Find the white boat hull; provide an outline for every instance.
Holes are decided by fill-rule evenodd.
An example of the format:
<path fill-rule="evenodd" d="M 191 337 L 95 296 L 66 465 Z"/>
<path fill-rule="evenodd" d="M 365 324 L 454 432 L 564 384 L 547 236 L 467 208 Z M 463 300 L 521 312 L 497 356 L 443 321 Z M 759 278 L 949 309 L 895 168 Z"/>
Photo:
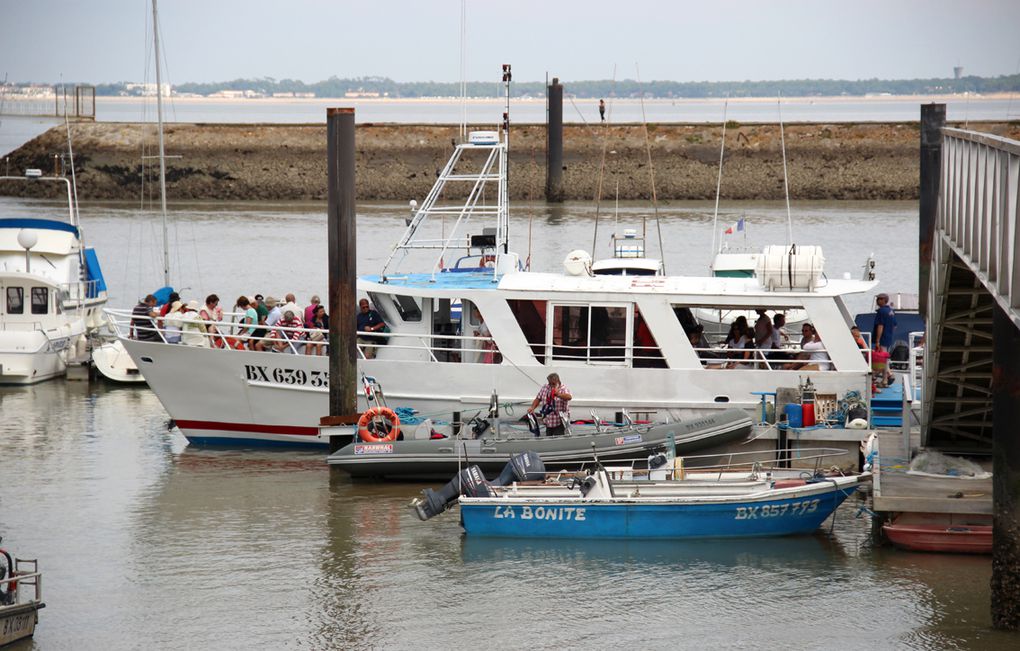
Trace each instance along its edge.
<path fill-rule="evenodd" d="M 9 385 L 30 385 L 66 374 L 67 360 L 74 355 L 82 334 L 48 337 L 39 331 L 13 331 L 5 330 L 0 332 L 0 384 Z"/>
<path fill-rule="evenodd" d="M 123 344 L 183 434 L 193 443 L 228 445 L 274 444 L 327 445 L 327 439 L 319 437 L 319 419 L 328 413 L 328 357 L 202 348 L 124 339 Z M 651 421 L 738 406 L 757 414 L 761 402 L 751 391 L 774 390 L 776 380 L 774 372 L 701 369 L 577 368 L 562 371 L 575 397 L 571 403 L 574 416 L 584 418 L 595 408 L 605 419 L 624 409 L 634 418 Z M 513 403 L 511 417 L 522 417 L 549 369 L 544 366 L 521 367 L 509 365 L 374 360 L 359 360 L 358 371 L 376 378 L 384 389 L 389 407 L 408 407 L 433 420 L 452 421 L 457 413 L 465 421 L 479 412 L 486 413 L 493 388 L 497 388 L 500 404 Z M 807 372 L 799 377 L 810 377 L 820 392 L 842 393 L 846 379 L 835 374 Z M 366 408 L 362 397 L 359 409 Z"/>
<path fill-rule="evenodd" d="M 92 361 L 95 368 L 104 378 L 112 382 L 122 384 L 142 384 L 146 381 L 133 360 L 119 340 L 115 340 L 93 348 L 92 353 Z"/>

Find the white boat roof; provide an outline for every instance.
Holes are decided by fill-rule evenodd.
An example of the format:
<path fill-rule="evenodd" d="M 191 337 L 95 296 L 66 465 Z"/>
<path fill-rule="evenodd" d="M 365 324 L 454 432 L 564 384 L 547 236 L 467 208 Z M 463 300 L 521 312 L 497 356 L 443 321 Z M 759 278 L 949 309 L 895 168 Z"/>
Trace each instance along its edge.
<path fill-rule="evenodd" d="M 619 276 L 613 275 L 585 276 L 570 276 L 565 274 L 530 272 L 517 272 L 503 275 L 494 283 L 492 273 L 439 273 L 434 280 L 430 274 L 414 274 L 390 277 L 383 283 L 381 276 L 362 276 L 359 280 L 360 289 L 390 294 L 405 293 L 414 295 L 458 298 L 466 296 L 465 291 L 490 291 L 495 290 L 549 295 L 585 293 L 594 294 L 660 294 L 702 296 L 709 302 L 744 303 L 746 298 L 759 298 L 767 302 L 784 298 L 831 297 L 869 292 L 877 285 L 877 281 L 827 279 L 814 290 L 786 290 L 770 291 L 753 278 L 732 278 L 673 276 Z"/>

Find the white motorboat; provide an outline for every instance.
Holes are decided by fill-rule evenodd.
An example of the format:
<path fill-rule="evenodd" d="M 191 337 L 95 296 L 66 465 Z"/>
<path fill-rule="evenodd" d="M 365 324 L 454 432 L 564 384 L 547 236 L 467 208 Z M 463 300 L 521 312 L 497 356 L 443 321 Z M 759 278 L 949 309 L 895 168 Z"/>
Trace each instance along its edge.
<path fill-rule="evenodd" d="M 494 388 L 501 403 L 528 406 L 550 372 L 558 372 L 573 394 L 572 407 L 578 411 L 629 412 L 636 420 L 670 420 L 735 406 L 751 410 L 761 405 L 754 392 L 774 391 L 777 386 L 795 386 L 808 377 L 820 393 L 839 395 L 869 389 L 869 368 L 852 337 L 844 296 L 870 291 L 875 283 L 849 280 L 785 281 L 786 274 L 749 278 L 687 277 L 637 273 L 594 274 L 586 252 L 571 252 L 561 273 L 529 272 L 509 244 L 509 208 L 506 189 L 507 133 L 474 132 L 455 151 L 379 274 L 359 277 L 358 286 L 389 326 L 388 334 L 359 333 L 358 372 L 385 384 L 390 407 L 416 410 L 416 418 L 430 418 L 439 430 L 488 410 Z M 215 444 L 327 444 L 318 435 L 319 418 L 328 412 L 328 358 L 301 353 L 312 332 L 299 328 L 288 330 L 297 339 L 270 333 L 284 354 L 232 347 L 239 334 L 231 323 L 215 323 L 220 335 L 207 335 L 203 347 L 133 339 L 129 311 L 108 310 L 123 344 L 184 435 L 192 442 Z M 739 360 L 713 342 L 694 348 L 681 325 L 699 308 L 783 311 L 804 310 L 818 330 L 830 363 L 825 370 L 786 370 L 776 351 L 739 351 Z M 451 308 L 459 302 L 463 308 L 458 316 Z"/>
<path fill-rule="evenodd" d="M 66 217 L 58 212 L 47 218 L 0 218 L 0 384 L 31 384 L 63 375 L 69 362 L 85 355 L 87 334 L 100 326 L 103 318 L 102 309 L 107 299 L 106 285 L 94 249 L 87 247 L 77 214 L 71 182 L 63 177 L 43 177 L 40 170 L 27 170 L 24 177 L 0 176 L 0 183 L 56 183 L 65 185 L 67 197 Z"/>

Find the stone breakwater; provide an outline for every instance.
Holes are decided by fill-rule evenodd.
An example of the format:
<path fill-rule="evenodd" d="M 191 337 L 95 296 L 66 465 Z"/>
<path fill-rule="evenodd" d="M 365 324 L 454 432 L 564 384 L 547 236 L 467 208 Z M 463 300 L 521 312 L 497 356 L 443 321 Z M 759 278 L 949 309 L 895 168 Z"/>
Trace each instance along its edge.
<path fill-rule="evenodd" d="M 326 125 L 210 124 L 173 124 L 165 127 L 168 200 L 326 200 Z M 564 188 L 566 200 L 594 200 L 602 168 L 602 196 L 624 199 L 650 199 L 652 186 L 646 144 L 650 148 L 656 195 L 661 200 L 709 199 L 715 196 L 722 125 L 656 124 L 644 125 L 624 124 L 607 127 L 576 125 L 564 126 Z M 785 134 L 791 198 L 795 200 L 848 199 L 915 199 L 918 195 L 919 159 L 919 125 L 915 123 L 787 124 Z M 357 197 L 364 200 L 422 200 L 447 160 L 458 132 L 457 125 L 414 125 L 366 124 L 357 126 Z M 84 200 L 136 200 L 154 189 L 158 174 L 155 128 L 150 124 L 97 122 L 72 124 L 79 197 Z M 722 196 L 726 200 L 776 200 L 784 197 L 782 154 L 778 124 L 727 124 Z M 545 196 L 545 125 L 515 126 L 511 134 L 510 193 L 514 200 L 542 200 Z M 33 166 L 52 172 L 56 157 L 67 151 L 64 126 L 46 132 L 8 155 L 11 174 Z M 969 129 L 1020 139 L 1020 123 L 970 123 Z M 49 184 L 0 184 L 0 194 L 44 192 Z"/>

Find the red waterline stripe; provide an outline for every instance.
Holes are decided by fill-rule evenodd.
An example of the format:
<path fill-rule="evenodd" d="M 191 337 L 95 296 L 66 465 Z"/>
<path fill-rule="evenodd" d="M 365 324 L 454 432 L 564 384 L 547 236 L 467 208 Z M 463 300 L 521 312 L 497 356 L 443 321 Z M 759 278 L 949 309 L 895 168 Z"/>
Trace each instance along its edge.
<path fill-rule="evenodd" d="M 254 432 L 268 434 L 311 436 L 318 436 L 318 428 L 312 427 L 277 425 L 267 425 L 250 423 L 233 423 L 209 421 L 187 420 L 175 420 L 176 425 L 182 429 L 231 431 L 236 432 Z"/>

